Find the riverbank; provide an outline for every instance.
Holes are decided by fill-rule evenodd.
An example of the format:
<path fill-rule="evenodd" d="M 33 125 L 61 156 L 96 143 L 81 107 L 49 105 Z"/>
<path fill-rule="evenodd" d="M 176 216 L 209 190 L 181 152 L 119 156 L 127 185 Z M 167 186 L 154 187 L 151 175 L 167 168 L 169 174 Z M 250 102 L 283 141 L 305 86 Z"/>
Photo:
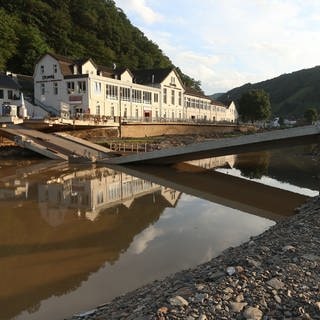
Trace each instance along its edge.
<path fill-rule="evenodd" d="M 211 319 L 320 319 L 320 197 L 314 197 L 298 209 L 298 213 L 291 218 L 283 221 L 272 227 L 264 233 L 237 247 L 225 250 L 222 254 L 208 262 L 192 269 L 182 271 L 161 281 L 157 281 L 119 297 L 108 303 L 93 310 L 75 315 L 71 319 L 81 320 L 124 319 L 130 320 L 155 319 L 161 320 L 172 319 L 202 320 Z"/>

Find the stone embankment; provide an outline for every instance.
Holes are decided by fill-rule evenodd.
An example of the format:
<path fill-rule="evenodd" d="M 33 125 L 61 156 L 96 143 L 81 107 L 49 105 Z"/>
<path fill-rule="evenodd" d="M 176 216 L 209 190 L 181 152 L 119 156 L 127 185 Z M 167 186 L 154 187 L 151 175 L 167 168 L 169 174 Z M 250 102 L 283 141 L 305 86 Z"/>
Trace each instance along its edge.
<path fill-rule="evenodd" d="M 315 197 L 298 209 L 298 214 L 277 224 L 262 234 L 235 248 L 230 248 L 214 259 L 193 269 L 182 271 L 161 281 L 156 281 L 132 292 L 117 298 L 112 301 L 93 310 L 74 316 L 69 319 L 84 320 L 122 319 L 138 320 L 155 319 L 159 320 L 174 319 L 196 320 L 223 319 L 320 319 L 320 197 Z"/>

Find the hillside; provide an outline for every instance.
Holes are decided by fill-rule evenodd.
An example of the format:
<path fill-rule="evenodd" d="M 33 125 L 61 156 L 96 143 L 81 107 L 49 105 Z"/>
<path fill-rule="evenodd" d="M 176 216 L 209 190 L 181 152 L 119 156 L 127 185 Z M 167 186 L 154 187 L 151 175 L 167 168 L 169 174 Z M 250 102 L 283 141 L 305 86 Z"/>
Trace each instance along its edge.
<path fill-rule="evenodd" d="M 303 116 L 304 111 L 308 108 L 314 107 L 320 112 L 320 66 L 312 68 L 298 71 L 288 74 L 284 74 L 278 77 L 258 83 L 252 84 L 249 83 L 231 90 L 219 97 L 220 101 L 232 100 L 236 101 L 241 97 L 242 93 L 252 89 L 263 89 L 269 93 L 272 108 L 272 112 L 274 116 L 292 117 L 297 118 Z"/>
<path fill-rule="evenodd" d="M 116 7 L 113 0 L 18 0 L 12 1 L 0 0 L 0 71 L 9 70 L 16 73 L 32 75 L 35 62 L 44 52 L 51 52 L 74 58 L 91 58 L 97 63 L 111 68 L 115 62 L 118 66 L 133 69 L 164 68 L 174 66 L 170 60 L 155 43 L 151 41 L 137 28 L 133 26 L 121 9 Z M 200 90 L 200 82 L 185 75 L 177 68 L 184 83 Z"/>

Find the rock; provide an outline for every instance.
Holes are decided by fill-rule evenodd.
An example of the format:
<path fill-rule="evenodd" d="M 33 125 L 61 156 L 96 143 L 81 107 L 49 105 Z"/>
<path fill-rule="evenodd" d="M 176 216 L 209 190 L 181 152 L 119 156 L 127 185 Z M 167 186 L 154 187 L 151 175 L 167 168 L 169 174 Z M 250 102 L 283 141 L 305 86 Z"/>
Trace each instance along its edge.
<path fill-rule="evenodd" d="M 278 304 L 281 304 L 281 299 L 278 295 L 274 295 L 274 298 Z"/>
<path fill-rule="evenodd" d="M 235 270 L 237 273 L 240 273 L 244 272 L 244 268 L 241 266 L 237 266 L 236 265 Z"/>
<path fill-rule="evenodd" d="M 296 248 L 293 246 L 291 245 L 287 245 L 283 247 L 282 250 L 282 251 L 286 251 L 284 252 L 289 251 L 295 251 Z"/>
<path fill-rule="evenodd" d="M 74 315 L 77 317 L 82 317 L 91 316 L 97 312 L 97 309 L 92 309 L 94 310 L 90 310 L 82 313 L 76 314 Z"/>
<path fill-rule="evenodd" d="M 283 282 L 276 278 L 274 278 L 270 279 L 267 283 L 268 285 L 277 290 L 281 289 L 285 286 Z"/>
<path fill-rule="evenodd" d="M 199 316 L 198 320 L 207 320 L 207 316 L 203 314 Z"/>
<path fill-rule="evenodd" d="M 247 262 L 249 265 L 257 268 L 261 266 L 261 262 L 253 259 L 251 258 L 247 258 Z"/>
<path fill-rule="evenodd" d="M 224 274 L 226 273 L 220 272 L 214 272 L 216 273 L 212 273 L 210 276 L 210 279 L 213 280 L 219 279 L 220 278 L 226 275 Z"/>
<path fill-rule="evenodd" d="M 260 305 L 266 308 L 268 308 L 268 305 L 266 301 L 264 296 L 263 296 L 260 301 Z"/>
<path fill-rule="evenodd" d="M 195 298 L 194 297 L 195 302 L 199 302 L 201 303 L 206 299 L 208 299 L 209 295 L 206 293 L 196 293 Z"/>
<path fill-rule="evenodd" d="M 173 297 L 169 299 L 169 303 L 173 306 L 179 306 L 183 307 L 184 306 L 188 306 L 188 302 L 182 297 L 180 296 L 177 296 Z"/>
<path fill-rule="evenodd" d="M 166 307 L 162 307 L 158 309 L 158 313 L 165 314 L 167 314 L 168 310 L 168 308 Z"/>
<path fill-rule="evenodd" d="M 243 309 L 247 304 L 248 303 L 242 302 L 231 302 L 230 301 L 229 306 L 233 312 L 234 312 L 238 313 L 242 311 Z"/>
<path fill-rule="evenodd" d="M 307 260 L 315 262 L 315 261 L 319 261 L 320 260 L 320 256 L 313 254 L 306 254 L 302 255 L 303 258 Z"/>
<path fill-rule="evenodd" d="M 242 293 L 241 293 L 237 295 L 235 299 L 236 302 L 242 302 L 244 299 L 244 297 Z"/>
<path fill-rule="evenodd" d="M 320 311 L 320 301 L 316 302 L 315 303 L 316 308 Z"/>
<path fill-rule="evenodd" d="M 234 267 L 230 266 L 231 267 L 227 267 L 226 271 L 229 276 L 231 276 L 236 273 L 236 269 Z"/>
<path fill-rule="evenodd" d="M 206 287 L 206 285 L 204 284 L 196 284 L 195 286 L 198 291 L 203 291 Z"/>
<path fill-rule="evenodd" d="M 227 294 L 232 293 L 233 293 L 233 289 L 229 287 L 226 288 L 222 291 Z"/>
<path fill-rule="evenodd" d="M 247 307 L 244 312 L 243 315 L 246 319 L 253 320 L 258 320 L 262 319 L 263 314 L 261 310 L 257 308 L 253 307 Z"/>
<path fill-rule="evenodd" d="M 180 288 L 176 291 L 173 293 L 177 296 L 182 296 L 186 298 L 187 298 L 193 295 L 193 292 L 191 288 L 189 287 L 182 287 Z"/>

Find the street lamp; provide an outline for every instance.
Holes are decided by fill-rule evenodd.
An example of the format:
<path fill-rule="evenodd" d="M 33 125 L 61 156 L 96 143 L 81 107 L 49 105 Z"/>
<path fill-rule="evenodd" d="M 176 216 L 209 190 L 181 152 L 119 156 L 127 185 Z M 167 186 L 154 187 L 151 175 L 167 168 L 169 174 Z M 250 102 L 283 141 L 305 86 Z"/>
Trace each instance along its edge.
<path fill-rule="evenodd" d="M 120 139 L 122 136 L 122 134 L 121 129 L 122 131 L 121 124 L 121 106 L 122 90 L 120 89 L 122 89 L 120 86 L 119 95 L 119 110 L 120 114 L 119 117 L 119 135 Z"/>

